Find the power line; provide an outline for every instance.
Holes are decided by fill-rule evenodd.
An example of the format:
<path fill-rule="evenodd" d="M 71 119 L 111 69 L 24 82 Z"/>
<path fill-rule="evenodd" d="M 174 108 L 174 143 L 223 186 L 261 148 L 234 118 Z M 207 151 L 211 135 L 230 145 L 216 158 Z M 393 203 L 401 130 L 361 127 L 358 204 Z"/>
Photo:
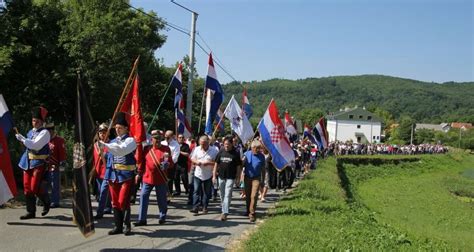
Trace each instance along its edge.
<path fill-rule="evenodd" d="M 214 55 L 213 58 L 214 60 L 215 58 L 216 63 L 229 77 L 236 82 L 238 82 L 227 70 L 223 65 L 223 64 L 219 59 L 218 57 Z M 209 50 L 209 51 L 213 51 L 204 39 L 200 34 L 201 33 L 197 32 L 198 36 L 205 45 Z M 201 48 L 201 50 L 203 50 L 202 46 L 200 46 L 198 42 L 196 42 Z M 208 56 L 210 54 L 206 52 L 205 52 Z"/>
<path fill-rule="evenodd" d="M 126 2 L 124 2 L 124 4 L 133 9 L 149 17 L 161 22 L 166 26 L 189 36 L 191 36 L 190 31 L 184 28 L 169 22 L 162 19 L 160 19 L 147 13 L 142 10 L 137 8 Z M 215 62 L 218 67 L 233 80 L 233 81 L 238 82 L 225 68 L 218 58 L 214 56 Z M 195 42 L 198 46 L 205 54 L 209 56 L 210 53 L 197 41 L 195 41 Z M 196 32 L 201 40 L 206 46 L 209 50 L 209 51 L 213 51 L 212 50 L 206 42 L 199 33 L 200 32 Z"/>

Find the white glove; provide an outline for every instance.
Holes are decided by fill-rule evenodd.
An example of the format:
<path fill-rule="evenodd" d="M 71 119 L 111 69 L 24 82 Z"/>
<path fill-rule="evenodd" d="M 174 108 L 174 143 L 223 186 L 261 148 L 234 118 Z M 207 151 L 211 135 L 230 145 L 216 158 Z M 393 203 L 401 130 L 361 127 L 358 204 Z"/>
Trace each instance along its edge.
<path fill-rule="evenodd" d="M 24 142 L 26 139 L 23 135 L 19 134 L 15 134 L 15 136 L 17 139 L 18 140 L 22 142 Z"/>

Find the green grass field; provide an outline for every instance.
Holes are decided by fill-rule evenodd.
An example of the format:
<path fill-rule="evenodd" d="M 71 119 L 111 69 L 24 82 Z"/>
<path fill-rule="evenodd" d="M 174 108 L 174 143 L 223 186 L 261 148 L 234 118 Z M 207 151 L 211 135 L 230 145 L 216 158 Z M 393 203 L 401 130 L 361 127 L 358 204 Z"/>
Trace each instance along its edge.
<path fill-rule="evenodd" d="M 461 250 L 470 251 L 474 250 L 474 203 L 472 199 L 474 192 L 474 179 L 470 176 L 474 168 L 474 156 L 461 153 L 452 153 L 447 155 L 435 155 L 412 157 L 391 157 L 387 158 L 371 157 L 344 158 L 337 163 L 334 157 L 323 161 L 311 175 L 300 182 L 297 188 L 279 203 L 270 216 L 249 239 L 245 241 L 241 249 L 247 251 L 263 250 L 267 251 L 362 250 Z"/>

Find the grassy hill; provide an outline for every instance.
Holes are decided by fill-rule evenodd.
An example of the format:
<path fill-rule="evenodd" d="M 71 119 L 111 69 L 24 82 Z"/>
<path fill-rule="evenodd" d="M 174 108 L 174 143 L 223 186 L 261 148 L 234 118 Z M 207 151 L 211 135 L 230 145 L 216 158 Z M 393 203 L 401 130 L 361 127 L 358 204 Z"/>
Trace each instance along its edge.
<path fill-rule="evenodd" d="M 440 84 L 380 75 L 362 75 L 360 76 L 339 76 L 319 78 L 310 78 L 297 80 L 275 79 L 260 82 L 244 83 L 247 88 L 250 102 L 254 108 L 255 116 L 260 117 L 264 112 L 271 98 L 275 99 L 281 111 L 287 108 L 292 115 L 297 115 L 306 109 L 319 109 L 324 113 L 336 111 L 347 106 L 363 106 L 372 111 L 377 107 L 390 112 L 396 120 L 403 115 L 410 116 L 419 122 L 428 122 L 435 123 L 457 121 L 474 122 L 474 82 L 460 83 L 451 82 Z M 242 86 L 236 83 L 231 83 L 223 86 L 227 101 L 234 93 L 240 101 Z"/>

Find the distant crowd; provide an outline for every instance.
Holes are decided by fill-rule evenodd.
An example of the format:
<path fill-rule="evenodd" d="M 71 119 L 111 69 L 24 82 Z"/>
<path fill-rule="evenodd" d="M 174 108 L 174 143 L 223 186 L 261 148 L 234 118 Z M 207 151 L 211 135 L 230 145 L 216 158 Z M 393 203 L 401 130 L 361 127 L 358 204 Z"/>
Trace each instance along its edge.
<path fill-rule="evenodd" d="M 329 144 L 328 150 L 328 154 L 343 155 L 363 155 L 386 154 L 416 155 L 419 154 L 440 154 L 448 152 L 448 147 L 440 144 L 401 145 L 389 144 L 363 144 L 359 143 L 343 142 L 337 141 Z"/>

